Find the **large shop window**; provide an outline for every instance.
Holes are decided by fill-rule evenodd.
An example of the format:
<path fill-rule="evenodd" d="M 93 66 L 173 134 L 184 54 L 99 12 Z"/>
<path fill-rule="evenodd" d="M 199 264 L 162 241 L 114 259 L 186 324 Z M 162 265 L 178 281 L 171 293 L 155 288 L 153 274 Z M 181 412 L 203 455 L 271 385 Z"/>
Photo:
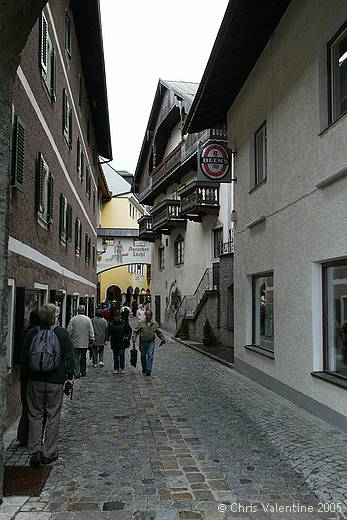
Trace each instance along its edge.
<path fill-rule="evenodd" d="M 347 23 L 333 39 L 328 46 L 328 53 L 330 76 L 330 123 L 335 121 L 338 117 L 347 112 Z"/>
<path fill-rule="evenodd" d="M 253 276 L 252 283 L 252 309 L 253 313 L 252 318 L 252 341 L 253 345 L 272 352 L 274 351 L 274 298 L 273 273 L 269 272 L 264 274 Z"/>
<path fill-rule="evenodd" d="M 347 379 L 347 260 L 344 261 L 331 263 L 323 265 L 323 327 L 324 332 L 323 351 L 324 358 L 323 363 L 324 371 L 334 373 Z"/>

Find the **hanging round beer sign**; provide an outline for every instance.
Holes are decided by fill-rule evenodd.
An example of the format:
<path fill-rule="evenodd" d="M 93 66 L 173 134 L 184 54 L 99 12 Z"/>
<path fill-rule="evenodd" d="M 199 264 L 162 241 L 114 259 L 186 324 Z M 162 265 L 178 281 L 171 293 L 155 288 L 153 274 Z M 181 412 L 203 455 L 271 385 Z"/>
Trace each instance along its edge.
<path fill-rule="evenodd" d="M 230 166 L 230 159 L 229 154 L 227 148 L 223 144 L 217 143 L 211 143 L 206 146 L 200 150 L 199 161 L 200 171 L 203 175 L 211 180 L 217 181 L 222 181 L 229 174 Z"/>

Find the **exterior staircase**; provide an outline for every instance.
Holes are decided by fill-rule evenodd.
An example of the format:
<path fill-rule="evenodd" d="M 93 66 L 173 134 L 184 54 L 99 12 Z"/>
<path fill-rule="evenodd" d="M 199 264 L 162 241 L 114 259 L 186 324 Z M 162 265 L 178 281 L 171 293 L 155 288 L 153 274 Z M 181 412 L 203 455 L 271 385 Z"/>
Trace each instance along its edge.
<path fill-rule="evenodd" d="M 176 335 L 177 335 L 181 326 L 183 318 L 194 320 L 198 314 L 208 294 L 216 289 L 214 286 L 213 275 L 213 271 L 212 267 L 206 269 L 193 295 L 186 295 L 182 300 L 177 310 L 175 315 L 176 327 Z"/>

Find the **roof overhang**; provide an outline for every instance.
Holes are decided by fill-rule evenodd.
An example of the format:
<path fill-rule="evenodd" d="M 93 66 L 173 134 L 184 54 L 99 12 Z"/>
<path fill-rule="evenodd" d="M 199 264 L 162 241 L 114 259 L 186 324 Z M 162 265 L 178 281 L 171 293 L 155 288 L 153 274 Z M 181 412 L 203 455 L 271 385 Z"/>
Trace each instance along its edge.
<path fill-rule="evenodd" d="M 107 93 L 105 67 L 103 45 L 99 0 L 72 0 L 72 7 L 77 34 L 85 81 L 91 108 L 97 146 L 99 155 L 107 159 L 112 159 L 112 151 L 109 118 Z"/>
<path fill-rule="evenodd" d="M 197 92 L 183 128 L 183 133 L 196 133 L 205 129 L 214 127 L 225 122 L 227 112 L 244 84 L 284 13 L 292 0 L 230 0 L 214 45 Z"/>

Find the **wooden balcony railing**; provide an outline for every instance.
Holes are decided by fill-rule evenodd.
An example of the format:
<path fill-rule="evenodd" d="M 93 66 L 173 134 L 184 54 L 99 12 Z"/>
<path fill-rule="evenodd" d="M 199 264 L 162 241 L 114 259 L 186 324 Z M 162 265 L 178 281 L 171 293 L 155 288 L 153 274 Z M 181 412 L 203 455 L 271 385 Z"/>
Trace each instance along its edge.
<path fill-rule="evenodd" d="M 219 184 L 211 182 L 199 182 L 195 181 L 183 188 L 178 192 L 181 200 L 181 215 L 189 220 L 199 220 L 206 215 L 214 215 L 219 213 Z"/>
<path fill-rule="evenodd" d="M 180 200 L 166 200 L 156 206 L 152 210 L 152 227 L 154 232 L 169 232 L 173 229 L 177 227 L 181 227 L 185 225 L 185 218 L 182 218 L 180 212 Z"/>
<path fill-rule="evenodd" d="M 152 216 L 148 215 L 145 215 L 138 220 L 139 226 L 139 238 L 140 240 L 149 241 L 154 241 L 157 237 L 153 231 L 152 226 Z"/>
<path fill-rule="evenodd" d="M 153 169 L 151 173 L 152 181 L 152 186 L 155 187 L 159 183 L 160 183 L 162 179 L 166 177 L 176 168 L 180 165 L 181 161 L 181 152 L 184 141 L 182 141 L 170 154 Z"/>

